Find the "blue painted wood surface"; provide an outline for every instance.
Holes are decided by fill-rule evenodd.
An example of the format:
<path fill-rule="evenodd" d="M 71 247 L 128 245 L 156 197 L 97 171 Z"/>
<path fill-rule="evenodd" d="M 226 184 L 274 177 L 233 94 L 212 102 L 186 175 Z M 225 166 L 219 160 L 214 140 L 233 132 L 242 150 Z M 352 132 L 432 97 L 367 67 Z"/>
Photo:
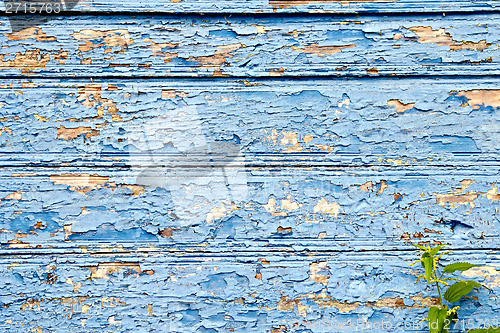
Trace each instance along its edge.
<path fill-rule="evenodd" d="M 263 13 L 309 13 L 313 14 L 320 13 L 409 13 L 432 12 L 438 13 L 459 12 L 472 12 L 477 11 L 494 12 L 499 10 L 499 3 L 494 0 L 483 0 L 479 1 L 469 0 L 457 0 L 453 1 L 437 0 L 388 0 L 384 1 L 376 0 L 369 1 L 363 0 L 359 1 L 347 0 L 213 0 L 209 1 L 191 0 L 160 0 L 156 1 L 148 0 L 139 1 L 125 0 L 112 1 L 108 0 L 82 0 L 77 2 L 75 6 L 69 9 L 73 12 L 95 13 L 108 12 L 119 12 L 142 13 L 154 12 L 167 13 L 192 13 L 197 14 L 202 13 L 223 14 L 240 13 L 254 14 Z M 4 10 L 4 6 L 0 3 L 0 10 Z"/>
<path fill-rule="evenodd" d="M 11 75 L 54 77 L 150 77 L 218 77 L 222 76 L 253 77 L 339 76 L 416 75 L 499 75 L 499 14 L 449 15 L 444 17 L 435 15 L 339 17 L 331 16 L 231 16 L 174 16 L 162 15 L 133 17 L 120 15 L 58 17 L 40 26 L 12 33 L 7 18 L 0 21 L 0 44 L 0 76 L 7 77 Z"/>
<path fill-rule="evenodd" d="M 179 1 L 142 2 L 83 1 L 66 14 L 14 33 L 10 24 L 20 16 L 0 18 L 0 332 L 425 332 L 420 322 L 427 306 L 435 303 L 432 292 L 414 284 L 418 272 L 408 266 L 417 256 L 409 242 L 425 244 L 451 243 L 453 261 L 468 260 L 480 266 L 465 274 L 480 280 L 493 290 L 480 290 L 461 303 L 460 317 L 476 324 L 497 319 L 500 282 L 498 205 L 500 89 L 498 83 L 498 1 L 224 1 Z M 386 327 L 369 327 L 384 322 Z"/>
<path fill-rule="evenodd" d="M 343 332 L 339 325 L 358 326 L 358 331 L 397 332 L 422 332 L 420 319 L 425 313 L 425 305 L 434 304 L 435 299 L 421 293 L 421 286 L 414 285 L 415 271 L 406 265 L 416 256 L 411 252 L 389 254 L 363 253 L 287 253 L 283 252 L 221 253 L 149 253 L 142 250 L 141 254 L 127 253 L 116 254 L 3 257 L 0 266 L 2 286 L 0 299 L 3 303 L 1 329 L 5 331 L 27 331 L 39 329 L 43 331 L 108 332 L 136 331 L 145 332 L 215 332 L 219 331 L 268 332 Z M 472 262 L 484 265 L 474 269 L 473 275 L 487 276 L 477 279 L 498 291 L 500 277 L 495 269 L 498 264 L 498 251 L 458 251 L 451 259 L 460 260 L 465 256 Z M 484 288 L 462 303 L 463 318 L 477 324 L 482 320 L 497 318 L 499 303 Z M 369 325 L 382 324 L 393 329 L 369 329 Z"/>
<path fill-rule="evenodd" d="M 125 166 L 151 158 L 135 154 L 141 147 L 141 142 L 131 140 L 132 135 L 175 115 L 187 108 L 195 108 L 196 112 L 183 114 L 178 121 L 184 124 L 200 121 L 201 136 L 212 142 L 237 142 L 242 153 L 241 163 L 247 166 L 370 166 L 393 167 L 401 169 L 405 166 L 493 166 L 498 162 L 499 116 L 496 110 L 500 105 L 500 90 L 495 78 L 406 78 L 322 79 L 287 80 L 282 79 L 250 80 L 242 79 L 124 80 L 4 80 L 0 93 L 3 117 L 0 122 L 2 128 L 0 161 L 7 165 L 37 164 L 42 165 L 80 165 Z M 190 141 L 191 132 L 176 131 L 175 137 L 155 135 L 149 138 L 153 155 L 159 154 L 157 163 L 164 163 L 171 157 L 179 156 L 178 143 Z M 200 164 L 194 159 L 178 159 L 183 165 L 196 166 Z"/>

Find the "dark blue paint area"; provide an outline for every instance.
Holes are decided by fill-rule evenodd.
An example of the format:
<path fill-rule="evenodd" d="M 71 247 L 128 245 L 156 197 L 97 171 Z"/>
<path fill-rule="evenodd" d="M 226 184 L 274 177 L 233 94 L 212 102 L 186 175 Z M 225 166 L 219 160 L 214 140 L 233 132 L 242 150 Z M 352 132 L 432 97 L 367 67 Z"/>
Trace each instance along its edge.
<path fill-rule="evenodd" d="M 209 280 L 204 282 L 201 282 L 200 285 L 201 289 L 202 289 L 209 292 L 212 291 L 220 291 L 226 288 L 228 284 L 225 279 L 225 277 L 230 276 L 230 274 L 217 274 L 212 276 L 211 276 Z"/>
<path fill-rule="evenodd" d="M 472 138 L 468 137 L 448 136 L 437 136 L 429 138 L 429 145 L 433 152 L 441 153 L 445 152 L 452 153 L 468 153 L 477 154 L 481 152 L 478 148 L 475 142 Z"/>
<path fill-rule="evenodd" d="M 363 45 L 364 41 L 368 42 L 365 37 L 365 33 L 360 29 L 356 29 L 355 26 L 351 29 L 343 29 L 341 28 L 337 30 L 328 30 L 324 32 L 324 36 L 329 40 L 336 41 L 339 43 L 331 45 L 343 45 L 350 44 Z"/>
<path fill-rule="evenodd" d="M 14 218 L 5 214 L 0 214 L 0 229 L 13 230 L 17 232 L 26 234 L 31 233 L 55 232 L 60 229 L 60 225 L 56 222 L 58 219 L 58 213 L 48 211 L 35 213 L 27 211 L 20 214 L 14 214 Z M 36 227 L 37 223 L 41 223 L 41 227 Z M 7 201 L 3 201 L 2 205 L 6 205 Z M 14 209 L 20 208 L 18 207 Z"/>
<path fill-rule="evenodd" d="M 180 321 L 185 327 L 194 326 L 198 324 L 202 319 L 199 313 L 200 311 L 201 310 L 194 309 L 192 310 L 185 310 L 177 312 L 177 314 L 182 315 L 182 319 Z"/>
<path fill-rule="evenodd" d="M 122 230 L 116 230 L 113 225 L 108 223 L 105 223 L 98 227 L 97 226 L 97 230 L 80 233 L 74 233 L 69 236 L 67 240 L 74 241 L 85 241 L 106 242 L 110 243 L 123 242 L 128 242 L 136 240 L 144 240 L 147 242 L 158 242 L 158 237 L 139 228 L 126 229 Z"/>
<path fill-rule="evenodd" d="M 469 100 L 467 97 L 463 96 L 459 96 L 457 92 L 455 90 L 454 92 L 450 92 L 450 94 L 448 98 L 445 100 L 448 102 L 458 102 L 459 105 L 464 106 L 469 104 L 467 103 Z"/>
<path fill-rule="evenodd" d="M 210 30 L 209 35 L 211 37 L 213 37 L 219 39 L 223 39 L 228 38 L 232 39 L 237 37 L 238 35 L 235 31 L 227 29 L 220 29 L 218 30 Z"/>
<path fill-rule="evenodd" d="M 338 145 L 335 149 L 335 153 L 338 154 L 358 154 L 362 151 L 365 150 L 366 144 L 360 140 L 360 138 L 352 136 L 348 136 L 350 137 L 339 139 Z"/>
<path fill-rule="evenodd" d="M 241 229 L 248 228 L 245 217 L 246 214 L 240 213 L 236 214 L 226 218 L 224 218 L 219 221 L 214 222 L 214 227 L 211 229 L 209 234 L 211 238 L 227 239 L 229 240 L 234 239 L 235 235 L 236 235 L 237 229 Z"/>

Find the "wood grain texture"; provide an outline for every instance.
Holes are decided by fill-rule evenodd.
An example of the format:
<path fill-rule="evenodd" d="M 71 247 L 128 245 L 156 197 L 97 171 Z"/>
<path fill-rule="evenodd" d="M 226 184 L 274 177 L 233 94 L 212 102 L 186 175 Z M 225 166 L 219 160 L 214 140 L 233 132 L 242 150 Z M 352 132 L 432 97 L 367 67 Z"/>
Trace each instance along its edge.
<path fill-rule="evenodd" d="M 249 14 L 262 13 L 273 13 L 277 14 L 288 13 L 363 13 L 409 13 L 432 12 L 438 13 L 483 11 L 488 12 L 498 11 L 499 3 L 493 0 L 484 0 L 480 1 L 466 0 L 445 1 L 441 0 L 388 0 L 384 1 L 378 0 L 361 0 L 357 1 L 347 0 L 229 0 L 213 0 L 209 1 L 189 0 L 177 0 L 141 1 L 121 0 L 117 1 L 105 0 L 83 0 L 70 10 L 74 12 L 115 12 L 148 13 L 152 12 L 165 13 L 176 13 L 180 14 L 189 13 L 212 13 L 216 14 L 223 13 L 245 13 Z"/>
<path fill-rule="evenodd" d="M 0 77 L 12 75 L 53 77 L 104 76 L 149 77 L 202 77 L 233 76 L 242 77 L 303 76 L 452 75 L 499 75 L 498 59 L 500 50 L 497 46 L 499 37 L 498 26 L 499 14 L 486 15 L 452 15 L 436 19 L 436 15 L 420 16 L 308 17 L 212 16 L 208 17 L 190 16 L 101 16 L 57 17 L 41 26 L 11 33 L 6 16 L 1 19 L 0 34 Z"/>
<path fill-rule="evenodd" d="M 460 318 L 474 322 L 498 319 L 500 278 L 498 213 L 500 89 L 498 85 L 500 41 L 498 1 L 407 1 L 288 1 L 272 0 L 202 1 L 194 0 L 168 1 L 90 0 L 80 2 L 71 12 L 34 21 L 28 29 L 11 32 L 25 17 L 16 15 L 0 17 L 0 261 L 0 332 L 365 332 L 424 332 L 425 307 L 436 303 L 430 289 L 413 283 L 419 273 L 407 266 L 418 255 L 410 243 L 451 245 L 451 261 L 469 261 L 481 265 L 465 274 L 488 285 L 460 303 Z M 349 323 L 363 327 L 342 329 L 335 325 Z"/>
<path fill-rule="evenodd" d="M 57 332 L 122 331 L 131 330 L 149 332 L 212 332 L 227 331 L 250 332 L 285 332 L 289 331 L 320 332 L 343 331 L 334 329 L 334 324 L 359 325 L 366 331 L 368 325 L 386 323 L 383 329 L 370 329 L 375 332 L 425 332 L 417 328 L 425 311 L 424 307 L 435 302 L 432 294 L 422 290 L 423 282 L 415 286 L 417 271 L 408 267 L 408 263 L 417 257 L 415 251 L 403 253 L 386 254 L 366 253 L 302 253 L 284 254 L 260 252 L 249 254 L 222 254 L 203 255 L 162 253 L 145 255 L 126 254 L 104 255 L 2 257 L 0 262 L 2 319 L 0 330 L 40 330 Z M 492 288 L 492 293 L 482 289 L 461 302 L 460 316 L 478 325 L 481 320 L 496 318 L 499 306 L 496 294 L 500 287 L 499 252 L 459 251 L 450 259 L 459 260 L 464 257 L 481 265 L 469 274 Z"/>
<path fill-rule="evenodd" d="M 402 78 L 361 79 L 257 80 L 214 79 L 210 80 L 150 80 L 137 82 L 128 80 L 5 80 L 0 91 L 2 114 L 0 121 L 0 162 L 6 166 L 31 164 L 44 166 L 73 165 L 127 166 L 143 163 L 186 166 L 205 165 L 205 160 L 184 155 L 186 142 L 205 141 L 209 144 L 233 143 L 240 154 L 239 163 L 251 166 L 324 166 L 333 165 L 399 167 L 408 166 L 450 166 L 473 167 L 498 165 L 500 91 L 495 79 L 481 78 L 422 79 Z M 221 155 L 220 163 L 226 162 Z"/>
<path fill-rule="evenodd" d="M 204 251 L 242 250 L 253 251 L 264 248 L 277 251 L 312 250 L 408 249 L 410 241 L 426 243 L 444 242 L 459 248 L 495 248 L 499 240 L 498 209 L 498 168 L 488 168 L 483 170 L 446 168 L 401 169 L 371 168 L 325 168 L 307 169 L 285 168 L 247 168 L 236 173 L 227 165 L 225 180 L 220 174 L 220 170 L 184 169 L 180 188 L 167 171 L 157 170 L 151 176 L 166 179 L 165 184 L 152 187 L 148 181 L 139 180 L 139 171 L 102 168 L 38 168 L 18 170 L 12 169 L 2 171 L 0 192 L 1 242 L 4 253 L 39 251 L 60 248 L 80 252 L 82 246 L 93 248 L 113 246 L 135 249 L 141 248 Z"/>

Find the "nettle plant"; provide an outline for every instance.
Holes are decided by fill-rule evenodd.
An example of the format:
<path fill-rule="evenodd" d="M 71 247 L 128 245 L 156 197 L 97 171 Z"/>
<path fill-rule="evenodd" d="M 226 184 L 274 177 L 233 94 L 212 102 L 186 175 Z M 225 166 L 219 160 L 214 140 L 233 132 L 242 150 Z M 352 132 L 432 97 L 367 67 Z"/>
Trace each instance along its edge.
<path fill-rule="evenodd" d="M 457 314 L 458 306 L 451 307 L 451 304 L 459 302 L 462 298 L 470 293 L 476 288 L 484 287 L 489 290 L 489 288 L 473 280 L 463 280 L 453 277 L 453 273 L 466 271 L 473 267 L 479 266 L 465 262 L 452 263 L 443 267 L 439 263 L 439 259 L 444 255 L 452 252 L 450 251 L 441 252 L 445 247 L 445 245 L 440 245 L 433 248 L 412 244 L 421 250 L 421 258 L 410 265 L 410 267 L 420 262 L 425 272 L 417 277 L 417 284 L 420 279 L 425 279 L 429 286 L 435 286 L 439 298 L 439 302 L 438 306 L 429 307 L 427 319 L 430 333 L 448 333 L 450 329 L 460 329 L 473 328 L 464 321 L 459 320 Z M 478 329 L 472 329 L 467 332 L 471 333 L 500 333 L 500 327 L 496 326 L 490 326 L 490 327 Z M 443 295 L 442 289 L 447 288 Z M 487 326 L 487 322 L 485 321 L 483 326 Z M 441 267 L 442 271 L 438 271 Z"/>

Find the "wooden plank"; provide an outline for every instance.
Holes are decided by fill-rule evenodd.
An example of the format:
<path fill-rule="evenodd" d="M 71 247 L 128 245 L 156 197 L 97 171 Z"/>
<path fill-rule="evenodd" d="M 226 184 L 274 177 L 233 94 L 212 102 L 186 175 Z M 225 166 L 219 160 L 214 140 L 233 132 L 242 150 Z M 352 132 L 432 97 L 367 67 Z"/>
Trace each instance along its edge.
<path fill-rule="evenodd" d="M 255 80 L 151 80 L 138 82 L 126 80 L 22 80 L 5 80 L 0 91 L 1 114 L 0 119 L 0 166 L 40 165 L 45 166 L 75 165 L 80 166 L 181 165 L 187 166 L 206 165 L 206 155 L 192 154 L 208 145 L 232 145 L 236 156 L 227 156 L 232 151 L 222 149 L 217 163 L 237 162 L 251 166 L 314 166 L 343 165 L 356 166 L 377 165 L 385 167 L 418 166 L 493 166 L 499 163 L 498 131 L 500 92 L 495 79 L 482 78 L 424 79 L 365 79 Z"/>
<path fill-rule="evenodd" d="M 425 282 L 415 283 L 417 270 L 407 267 L 418 256 L 414 251 L 387 253 L 326 253 L 282 254 L 270 253 L 203 255 L 159 253 L 155 255 L 107 255 L 2 257 L 0 263 L 0 303 L 2 310 L 0 329 L 7 331 L 31 330 L 88 332 L 92 330 L 121 331 L 178 332 L 197 331 L 281 332 L 307 330 L 318 332 L 343 331 L 328 328 L 336 323 L 365 325 L 386 322 L 384 329 L 371 330 L 378 332 L 424 332 L 411 326 L 419 327 L 426 311 L 425 306 L 435 302 L 435 294 L 424 292 Z M 476 326 L 486 319 L 497 320 L 498 302 L 494 296 L 500 289 L 499 251 L 458 251 L 449 258 L 454 261 L 466 259 L 482 266 L 473 269 L 468 275 L 492 288 L 491 294 L 485 289 L 473 292 L 472 296 L 460 302 L 459 317 L 463 320 L 472 320 Z"/>
<path fill-rule="evenodd" d="M 226 76 L 250 77 L 295 76 L 460 75 L 498 75 L 500 50 L 498 46 L 500 15 L 452 15 L 436 19 L 435 15 L 411 16 L 315 17 L 234 16 L 230 17 L 216 16 L 203 17 L 199 16 L 98 16 L 58 17 L 39 26 L 11 33 L 7 16 L 1 19 L 0 76 L 5 77 L 16 75 L 28 76 L 35 75 L 46 77 L 105 76 L 148 77 L 152 76 L 171 77 L 195 77 Z"/>
<path fill-rule="evenodd" d="M 112 246 L 120 248 L 160 250 L 221 251 L 233 249 L 252 251 L 264 248 L 285 251 L 304 250 L 325 250 L 402 249 L 410 247 L 408 242 L 450 242 L 458 248 L 491 248 L 498 244 L 500 227 L 498 223 L 498 168 L 474 169 L 442 168 L 399 169 L 373 168 L 247 168 L 228 166 L 223 169 L 164 170 L 154 169 L 146 177 L 141 169 L 79 168 L 40 168 L 5 169 L 1 172 L 0 193 L 0 233 L 2 247 L 6 254 L 59 248 L 80 252 L 82 247 L 100 249 Z"/>
<path fill-rule="evenodd" d="M 349 13 L 353 14 L 362 13 L 410 13 L 433 12 L 439 13 L 483 11 L 498 11 L 498 2 L 490 0 L 477 1 L 465 0 L 446 1 L 442 0 L 388 0 L 384 1 L 376 0 L 369 1 L 363 0 L 356 1 L 348 0 L 265 0 L 218 0 L 206 1 L 192 0 L 172 1 L 168 0 L 150 1 L 140 1 L 122 0 L 118 1 L 104 0 L 71 1 L 71 7 L 62 7 L 74 12 L 99 12 L 161 13 L 244 13 L 250 14 L 267 13 L 340 13 L 344 14 Z M 1 10 L 5 10 L 3 3 Z"/>

